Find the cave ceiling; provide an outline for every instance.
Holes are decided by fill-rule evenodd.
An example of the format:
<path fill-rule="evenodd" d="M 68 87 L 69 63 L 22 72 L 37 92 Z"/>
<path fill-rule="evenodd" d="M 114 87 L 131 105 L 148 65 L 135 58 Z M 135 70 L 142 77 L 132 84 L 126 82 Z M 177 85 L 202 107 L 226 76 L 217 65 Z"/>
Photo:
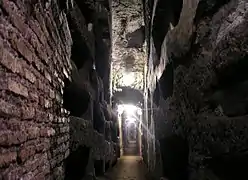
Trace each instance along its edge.
<path fill-rule="evenodd" d="M 142 0 L 113 0 L 112 3 L 112 72 L 113 90 L 115 91 L 123 87 L 129 87 L 140 90 L 143 90 L 144 73 L 144 69 L 146 62 L 146 53 L 144 33 L 144 21 Z"/>

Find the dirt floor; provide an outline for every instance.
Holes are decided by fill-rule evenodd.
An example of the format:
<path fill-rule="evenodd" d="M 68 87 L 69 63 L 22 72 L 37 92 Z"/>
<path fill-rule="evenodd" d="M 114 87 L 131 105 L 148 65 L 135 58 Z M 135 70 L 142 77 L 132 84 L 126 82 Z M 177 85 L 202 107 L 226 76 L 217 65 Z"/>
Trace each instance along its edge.
<path fill-rule="evenodd" d="M 147 173 L 145 165 L 143 162 L 141 157 L 137 156 L 124 156 L 120 158 L 116 165 L 112 169 L 107 172 L 104 178 L 99 178 L 99 180 L 150 180 L 145 177 Z"/>

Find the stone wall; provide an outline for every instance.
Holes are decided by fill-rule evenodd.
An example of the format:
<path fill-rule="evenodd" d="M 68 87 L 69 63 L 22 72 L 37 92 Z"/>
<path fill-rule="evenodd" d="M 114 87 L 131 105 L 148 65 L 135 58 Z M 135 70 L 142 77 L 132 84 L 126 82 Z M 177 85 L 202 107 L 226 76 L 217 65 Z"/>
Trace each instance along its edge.
<path fill-rule="evenodd" d="M 62 96 L 65 78 L 69 78 L 71 71 L 70 58 L 72 42 L 65 14 L 59 10 L 58 6 L 55 1 L 43 3 L 33 3 L 30 1 L 16 1 L 4 0 L 0 2 L 0 80 L 1 84 L 0 91 L 0 134 L 0 179 L 63 179 L 64 160 L 69 154 L 69 120 L 67 117 L 67 111 L 62 107 L 63 100 Z"/>
<path fill-rule="evenodd" d="M 163 164 L 163 175 L 169 179 L 211 179 L 222 180 L 241 179 L 248 178 L 243 167 L 247 166 L 247 121 L 247 73 L 243 70 L 247 68 L 247 13 L 247 2 L 242 0 L 234 1 L 230 0 L 226 1 L 204 1 L 193 0 L 189 1 L 184 1 L 180 11 L 176 10 L 175 12 L 180 12 L 180 18 L 177 23 L 173 23 L 173 18 L 164 23 L 170 22 L 173 26 L 164 32 L 158 32 L 160 37 L 164 37 L 162 44 L 153 39 L 154 44 L 158 43 L 154 50 L 159 51 L 161 55 L 153 56 L 149 60 L 158 65 L 151 69 L 151 77 L 159 77 L 158 82 L 154 89 L 150 86 L 151 91 L 155 93 L 158 100 L 156 103 L 158 107 L 154 113 L 156 138 L 159 141 L 161 157 Z M 155 70 L 160 68 L 163 69 L 162 76 Z M 154 20 L 152 28 L 157 25 L 155 20 Z M 160 13 L 160 16 L 167 15 L 166 13 Z M 152 156 L 151 152 L 148 156 Z M 150 53 L 155 51 L 150 50 Z"/>

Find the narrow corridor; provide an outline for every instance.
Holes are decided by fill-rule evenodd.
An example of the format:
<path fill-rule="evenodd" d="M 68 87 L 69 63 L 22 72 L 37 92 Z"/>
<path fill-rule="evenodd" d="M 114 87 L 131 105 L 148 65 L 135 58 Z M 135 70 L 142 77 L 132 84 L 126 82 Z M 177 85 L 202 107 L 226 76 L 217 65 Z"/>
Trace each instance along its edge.
<path fill-rule="evenodd" d="M 248 0 L 0 0 L 0 180 L 166 180 L 248 180 L 248 50 Z"/>
<path fill-rule="evenodd" d="M 117 163 L 117 165 L 112 168 L 109 172 L 107 172 L 104 178 L 99 178 L 99 180 L 147 180 L 146 178 L 147 170 L 144 163 L 143 162 L 142 158 L 139 156 L 122 156 Z"/>

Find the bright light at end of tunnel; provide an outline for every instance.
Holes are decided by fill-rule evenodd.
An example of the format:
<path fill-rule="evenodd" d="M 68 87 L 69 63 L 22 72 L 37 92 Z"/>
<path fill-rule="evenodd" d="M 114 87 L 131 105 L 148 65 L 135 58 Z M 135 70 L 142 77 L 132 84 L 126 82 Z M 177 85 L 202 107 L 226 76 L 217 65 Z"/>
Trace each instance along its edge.
<path fill-rule="evenodd" d="M 125 111 L 128 115 L 134 115 L 136 112 L 138 115 L 142 115 L 142 111 L 141 108 L 138 107 L 134 105 L 128 104 L 121 104 L 119 105 L 118 106 L 118 113 L 121 114 Z"/>
<path fill-rule="evenodd" d="M 135 76 L 133 72 L 128 72 L 130 73 L 124 73 L 124 74 L 122 78 L 122 85 L 125 86 L 131 86 L 135 81 Z"/>
<path fill-rule="evenodd" d="M 130 124 L 137 122 L 136 121 L 136 119 L 131 117 L 130 117 L 126 119 L 127 123 Z"/>

